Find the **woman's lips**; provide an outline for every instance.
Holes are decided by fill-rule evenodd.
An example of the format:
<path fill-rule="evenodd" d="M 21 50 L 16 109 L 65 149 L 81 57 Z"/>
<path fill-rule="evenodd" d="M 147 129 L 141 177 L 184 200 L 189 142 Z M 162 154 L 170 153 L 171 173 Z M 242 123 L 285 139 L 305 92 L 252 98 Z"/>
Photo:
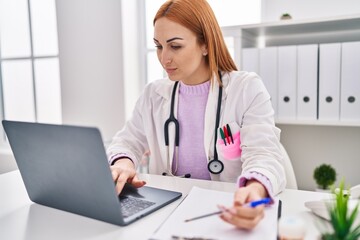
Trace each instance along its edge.
<path fill-rule="evenodd" d="M 170 75 L 173 74 L 177 69 L 178 68 L 166 68 L 165 70 L 169 76 Z"/>

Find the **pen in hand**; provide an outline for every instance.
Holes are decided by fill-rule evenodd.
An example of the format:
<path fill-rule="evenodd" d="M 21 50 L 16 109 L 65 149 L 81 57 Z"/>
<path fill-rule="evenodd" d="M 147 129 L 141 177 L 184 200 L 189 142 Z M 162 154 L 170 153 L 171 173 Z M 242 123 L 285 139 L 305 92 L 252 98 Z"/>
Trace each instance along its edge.
<path fill-rule="evenodd" d="M 242 206 L 244 206 L 253 208 L 259 205 L 268 204 L 271 202 L 271 198 L 265 198 L 258 200 L 247 203 Z M 227 210 L 221 210 L 216 212 L 206 214 L 192 218 L 184 220 L 186 221 L 184 222 L 188 222 L 204 218 L 211 216 L 220 214 Z"/>

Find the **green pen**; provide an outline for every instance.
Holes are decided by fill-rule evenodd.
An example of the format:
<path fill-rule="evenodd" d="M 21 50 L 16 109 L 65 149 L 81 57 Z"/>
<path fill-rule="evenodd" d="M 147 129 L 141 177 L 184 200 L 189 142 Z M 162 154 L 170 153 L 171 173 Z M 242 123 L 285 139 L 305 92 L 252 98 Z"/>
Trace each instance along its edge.
<path fill-rule="evenodd" d="M 220 129 L 220 134 L 222 139 L 223 139 L 225 146 L 227 145 L 226 142 L 224 133 L 221 127 Z"/>

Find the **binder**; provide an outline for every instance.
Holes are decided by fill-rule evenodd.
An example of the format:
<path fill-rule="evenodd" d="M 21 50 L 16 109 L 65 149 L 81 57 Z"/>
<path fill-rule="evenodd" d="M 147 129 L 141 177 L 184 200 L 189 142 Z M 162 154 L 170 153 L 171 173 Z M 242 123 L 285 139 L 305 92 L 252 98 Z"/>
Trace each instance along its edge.
<path fill-rule="evenodd" d="M 318 44 L 312 44 L 310 45 L 299 45 L 297 48 L 297 120 L 317 120 L 317 95 L 318 73 Z"/>
<path fill-rule="evenodd" d="M 278 91 L 277 93 L 278 84 L 277 79 L 278 81 L 277 64 L 277 47 L 268 47 L 260 49 L 259 50 L 259 74 L 264 83 L 264 84 L 268 91 L 271 97 L 272 106 L 273 106 L 275 114 L 275 118 L 277 118 L 278 98 Z"/>
<path fill-rule="evenodd" d="M 318 119 L 328 121 L 338 121 L 340 112 L 340 75 L 341 53 L 341 43 L 332 43 L 330 44 L 320 44 L 319 61 L 319 114 Z"/>
<path fill-rule="evenodd" d="M 360 64 L 360 42 L 349 42 L 347 43 L 342 43 L 341 76 L 341 83 L 340 106 L 340 121 L 360 121 Z"/>
<path fill-rule="evenodd" d="M 296 102 L 297 72 L 297 46 L 279 46 L 278 49 L 278 120 L 296 120 Z"/>
<path fill-rule="evenodd" d="M 241 70 L 249 72 L 253 72 L 258 73 L 259 57 L 259 49 L 257 48 L 246 48 L 242 49 L 242 68 Z"/>

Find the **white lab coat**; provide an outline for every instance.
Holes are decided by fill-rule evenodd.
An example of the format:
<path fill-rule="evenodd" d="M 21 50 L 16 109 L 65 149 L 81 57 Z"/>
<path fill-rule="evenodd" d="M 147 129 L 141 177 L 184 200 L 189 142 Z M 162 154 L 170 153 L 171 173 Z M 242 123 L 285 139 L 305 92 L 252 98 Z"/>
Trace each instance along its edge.
<path fill-rule="evenodd" d="M 221 108 L 220 127 L 229 124 L 233 133 L 240 131 L 240 135 L 242 154 L 237 159 L 225 160 L 217 143 L 218 158 L 224 163 L 224 171 L 220 174 L 211 174 L 211 180 L 235 182 L 241 173 L 254 171 L 262 174 L 268 178 L 272 186 L 273 193 L 277 194 L 284 189 L 286 183 L 283 165 L 283 157 L 280 147 L 280 131 L 274 124 L 274 114 L 269 95 L 260 78 L 254 73 L 234 71 L 229 73 L 222 73 L 223 91 Z M 115 135 L 107 151 L 109 159 L 116 154 L 126 154 L 133 160 L 136 166 L 146 150 L 150 150 L 149 172 L 153 174 L 161 174 L 167 171 L 168 160 L 172 165 L 172 157 L 174 153 L 174 144 L 175 128 L 170 123 L 169 134 L 170 144 L 168 157 L 164 137 L 164 124 L 170 115 L 171 96 L 174 82 L 166 78 L 149 83 L 138 100 L 131 119 L 125 124 L 124 128 Z M 219 84 L 214 80 L 214 85 L 210 89 L 205 113 L 204 140 L 203 146 L 207 155 L 208 162 L 214 157 L 214 136 Z M 178 94 L 175 98 L 175 118 L 177 114 L 177 107 Z M 217 141 L 221 141 L 219 132 Z"/>

